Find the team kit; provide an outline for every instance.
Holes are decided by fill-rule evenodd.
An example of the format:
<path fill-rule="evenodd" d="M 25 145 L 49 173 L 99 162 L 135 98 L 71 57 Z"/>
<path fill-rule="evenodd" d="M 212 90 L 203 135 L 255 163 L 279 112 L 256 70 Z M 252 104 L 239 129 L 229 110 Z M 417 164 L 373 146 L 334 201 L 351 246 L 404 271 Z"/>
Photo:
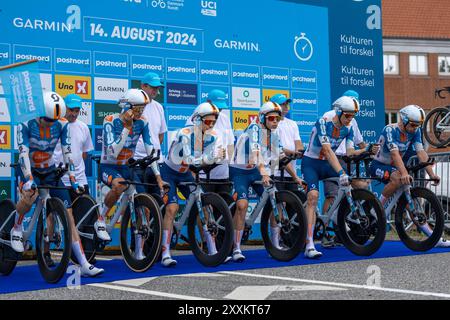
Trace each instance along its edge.
<path fill-rule="evenodd" d="M 157 74 L 151 72 L 142 77 L 140 87 L 127 90 L 118 102 L 118 113 L 106 116 L 103 122 L 101 155 L 91 158 L 97 162 L 97 181 L 109 189 L 99 202 L 92 200 L 85 172 L 85 159 L 94 149 L 88 126 L 78 119 L 83 101 L 77 94 L 70 94 L 64 97 L 55 92 L 43 91 L 45 115 L 19 124 L 17 131 L 19 159 L 15 169 L 20 196 L 11 212 L 10 249 L 20 256 L 27 248 L 24 218 L 34 205 L 48 214 L 41 220 L 42 241 L 36 244 L 43 264 L 51 272 L 61 259 L 51 248 L 63 243 L 73 262 L 79 265 L 82 276 L 97 277 L 106 271 L 96 266 L 95 254 L 112 241 L 112 230 L 118 221 L 122 224 L 120 240 L 123 259 L 133 271 L 143 272 L 156 262 L 170 269 L 177 267 L 176 256 L 170 255 L 174 237 L 186 222 L 191 250 L 202 264 L 212 266 L 224 263 L 245 263 L 246 258 L 240 244 L 248 238 L 248 224 L 256 221 L 256 215 L 261 214 L 261 233 L 267 252 L 277 260 L 288 261 L 302 253 L 305 259 L 319 259 L 326 253 L 315 249 L 318 209 L 331 215 L 321 230 L 326 234 L 332 225 L 336 231 L 320 238 L 323 249 L 343 245 L 356 254 L 369 255 L 379 249 L 386 235 L 386 209 L 399 189 L 406 195 L 397 205 L 414 216 L 416 194 L 409 188 L 412 184 L 411 169 L 407 165 L 409 159 L 416 155 L 431 180 L 437 185 L 441 179 L 434 172 L 422 142 L 422 127 L 425 117 L 424 109 L 416 105 L 408 105 L 400 110 L 399 122 L 384 127 L 376 144 L 364 142 L 355 117 L 360 109 L 358 92 L 351 90 L 345 91 L 315 123 L 307 145 L 303 145 L 297 123 L 289 118 L 291 100 L 279 92 L 260 106 L 258 115 L 236 139 L 230 121 L 226 93 L 217 89 L 211 90 L 204 101 L 196 107 L 184 126 L 175 133 L 166 154 L 162 154 L 161 148 L 167 128 L 163 107 L 155 99 L 164 85 Z M 414 242 L 428 247 L 450 247 L 436 224 L 419 221 L 413 220 L 422 237 Z M 385 185 L 380 196 L 373 195 L 368 177 Z M 363 159 L 366 165 L 367 178 L 355 177 L 354 170 Z M 248 215 L 250 194 L 257 194 L 259 200 L 249 220 Z M 60 226 L 65 225 L 64 237 L 59 236 Z M 301 170 L 297 170 L 296 161 L 301 160 Z M 63 206 L 51 200 L 58 197 Z M 180 194 L 187 201 L 183 208 Z M 324 202 L 318 203 L 323 190 Z M 52 214 L 63 209 L 64 215 Z"/>

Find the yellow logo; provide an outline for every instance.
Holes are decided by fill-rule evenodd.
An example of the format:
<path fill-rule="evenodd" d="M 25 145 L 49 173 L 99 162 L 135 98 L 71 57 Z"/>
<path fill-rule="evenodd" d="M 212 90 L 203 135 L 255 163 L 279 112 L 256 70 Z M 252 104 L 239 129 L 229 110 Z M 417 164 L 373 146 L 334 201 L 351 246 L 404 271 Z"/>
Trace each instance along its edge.
<path fill-rule="evenodd" d="M 61 96 L 65 97 L 69 94 L 75 94 L 79 95 L 83 99 L 91 99 L 92 96 L 91 77 L 82 76 L 60 75 L 55 75 L 55 84 L 56 92 L 60 94 Z"/>
<path fill-rule="evenodd" d="M 11 127 L 9 126 L 4 125 L 0 126 L 0 149 L 11 149 Z"/>
<path fill-rule="evenodd" d="M 262 90 L 263 98 L 263 103 L 270 101 L 270 98 L 276 94 L 282 94 L 286 96 L 288 98 L 290 98 L 290 94 L 288 90 L 284 90 L 268 89 L 264 89 Z"/>
<path fill-rule="evenodd" d="M 245 111 L 237 110 L 233 112 L 233 129 L 236 130 L 245 130 L 250 124 L 253 121 L 257 122 L 258 120 L 258 110 Z"/>

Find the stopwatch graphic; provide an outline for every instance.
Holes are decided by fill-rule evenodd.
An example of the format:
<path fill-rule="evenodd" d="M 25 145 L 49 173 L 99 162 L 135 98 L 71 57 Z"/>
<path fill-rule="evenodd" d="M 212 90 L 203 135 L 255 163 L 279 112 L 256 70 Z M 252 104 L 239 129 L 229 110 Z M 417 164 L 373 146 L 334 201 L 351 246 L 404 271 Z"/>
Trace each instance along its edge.
<path fill-rule="evenodd" d="M 310 60 L 313 54 L 313 46 L 311 41 L 307 38 L 305 33 L 301 33 L 300 37 L 296 36 L 295 39 L 294 46 L 294 50 L 295 54 L 299 60 L 303 61 L 307 61 Z"/>

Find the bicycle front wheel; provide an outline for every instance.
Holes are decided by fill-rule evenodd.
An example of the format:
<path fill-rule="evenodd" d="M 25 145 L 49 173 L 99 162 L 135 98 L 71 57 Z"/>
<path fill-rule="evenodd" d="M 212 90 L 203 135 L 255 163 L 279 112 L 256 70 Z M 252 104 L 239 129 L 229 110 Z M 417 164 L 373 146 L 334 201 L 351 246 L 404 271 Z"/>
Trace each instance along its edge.
<path fill-rule="evenodd" d="M 0 233 L 0 238 L 9 242 L 10 238 L 10 232 L 14 225 L 15 217 L 10 215 L 15 209 L 15 205 L 12 201 L 8 200 L 4 200 L 0 202 L 0 227 L 4 225 L 3 229 Z M 0 274 L 6 276 L 12 273 L 17 263 L 17 259 L 21 256 L 10 247 L 2 244 L 0 244 Z"/>
<path fill-rule="evenodd" d="M 145 272 L 154 264 L 158 257 L 161 248 L 162 234 L 162 219 L 159 207 L 156 201 L 150 195 L 142 193 L 135 196 L 134 200 L 135 214 L 135 223 L 132 222 L 130 208 L 127 208 L 122 218 L 120 237 L 122 255 L 127 266 L 135 272 Z M 144 216 L 146 221 L 142 221 Z"/>
<path fill-rule="evenodd" d="M 94 228 L 94 224 L 98 218 L 98 207 L 95 207 L 97 204 L 91 197 L 86 195 L 83 195 L 76 198 L 72 205 L 72 211 L 75 223 L 77 226 L 82 219 L 83 220 L 78 228 L 78 234 L 79 232 L 84 253 L 89 263 L 91 263 L 95 257 L 96 253 L 98 239 Z M 75 255 L 72 252 L 71 259 L 75 264 L 79 264 L 79 263 Z M 86 213 L 94 207 L 89 216 L 85 217 Z"/>
<path fill-rule="evenodd" d="M 61 200 L 57 198 L 49 198 L 46 204 L 47 212 L 45 222 L 41 211 L 39 215 L 36 233 L 36 246 L 38 265 L 43 278 L 50 283 L 57 283 L 64 275 L 70 262 L 72 238 L 67 216 L 67 212 Z"/>
<path fill-rule="evenodd" d="M 440 107 L 432 110 L 426 117 L 424 123 L 424 134 L 425 138 L 433 147 L 438 148 L 444 147 L 450 143 L 450 120 L 449 109 L 444 107 Z"/>
<path fill-rule="evenodd" d="M 421 187 L 411 188 L 411 194 L 414 204 L 415 210 L 411 210 L 404 195 L 399 200 L 395 214 L 395 226 L 399 237 L 404 244 L 410 249 L 416 251 L 427 251 L 434 247 L 442 235 L 444 227 L 444 216 L 441 204 L 435 194 L 430 190 Z"/>
<path fill-rule="evenodd" d="M 204 193 L 201 198 L 202 204 L 202 215 L 199 214 L 196 203 L 192 208 L 189 214 L 188 223 L 188 234 L 190 246 L 195 256 L 203 266 L 214 267 L 223 263 L 230 252 L 233 242 L 233 224 L 231 214 L 226 202 L 222 197 L 214 193 Z"/>
<path fill-rule="evenodd" d="M 289 261 L 295 258 L 303 249 L 305 244 L 307 231 L 307 221 L 305 212 L 302 203 L 298 197 L 290 191 L 278 191 L 276 194 L 276 203 L 278 211 L 278 216 L 273 215 L 273 210 L 272 205 L 269 201 L 265 206 L 261 218 L 261 233 L 263 240 L 266 249 L 273 258 L 280 261 Z M 273 227 L 269 233 L 269 227 L 275 222 L 278 226 L 278 232 Z M 279 232 L 279 237 L 272 233 Z"/>
<path fill-rule="evenodd" d="M 352 189 L 352 196 L 355 208 L 354 213 L 350 208 L 349 204 L 346 198 L 342 200 L 341 204 L 338 211 L 337 222 L 337 231 L 344 246 L 354 254 L 362 256 L 370 256 L 380 248 L 384 241 L 386 234 L 386 218 L 384 210 L 380 202 L 374 194 L 365 189 Z"/>

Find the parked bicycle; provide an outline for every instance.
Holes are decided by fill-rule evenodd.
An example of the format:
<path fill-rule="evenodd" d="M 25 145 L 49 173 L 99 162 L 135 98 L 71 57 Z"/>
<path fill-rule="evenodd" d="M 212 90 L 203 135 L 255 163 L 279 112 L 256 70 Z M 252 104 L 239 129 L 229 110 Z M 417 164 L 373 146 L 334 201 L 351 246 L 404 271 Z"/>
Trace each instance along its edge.
<path fill-rule="evenodd" d="M 425 119 L 423 127 L 424 134 L 425 138 L 433 147 L 438 148 L 444 148 L 450 145 L 450 105 L 446 105 L 448 106 L 434 108 L 433 110 L 429 112 Z M 447 98 L 442 94 L 445 92 L 450 94 L 450 87 L 444 87 L 435 91 L 435 98 L 439 97 L 439 98 L 443 99 Z"/>
<path fill-rule="evenodd" d="M 115 210 L 108 224 L 106 230 L 110 235 L 116 223 L 120 223 L 120 244 L 121 252 L 125 262 L 130 269 L 136 272 L 145 272 L 154 264 L 160 252 L 162 235 L 162 219 L 159 206 L 153 197 L 145 193 L 137 193 L 135 186 L 139 185 L 154 186 L 154 185 L 137 181 L 126 180 L 120 183 L 128 186 L 115 205 Z M 97 203 L 89 196 L 84 195 L 77 198 L 72 205 L 75 222 L 88 261 L 92 261 L 97 252 L 101 252 L 109 242 L 100 240 L 97 236 L 93 225 L 97 220 L 102 199 L 101 189 L 103 184 L 98 176 Z M 144 169 L 160 157 L 153 154 L 139 160 L 130 159 L 128 165 L 131 171 L 139 165 Z M 96 162 L 98 168 L 100 164 L 100 156 L 95 156 L 91 159 Z M 143 250 L 136 250 L 140 246 Z"/>
<path fill-rule="evenodd" d="M 57 283 L 64 275 L 70 261 L 72 240 L 71 233 L 68 222 L 68 213 L 62 201 L 58 198 L 50 197 L 50 190 L 63 189 L 72 189 L 69 187 L 61 187 L 49 185 L 38 185 L 37 190 L 39 196 L 30 221 L 23 234 L 23 238 L 26 250 L 31 250 L 32 246 L 29 240 L 36 224 L 36 248 L 37 260 L 40 272 L 45 281 L 52 283 Z M 16 213 L 15 208 L 15 204 L 10 200 L 5 200 L 0 203 L 0 274 L 7 276 L 12 273 L 17 263 L 23 255 L 14 251 L 11 246 L 10 239 L 10 231 L 13 227 Z M 56 171 L 43 175 L 33 171 L 33 175 L 43 180 L 50 174 L 55 173 L 55 184 L 68 171 L 61 165 L 54 170 Z M 19 164 L 11 164 L 15 172 L 15 181 L 17 185 L 20 167 Z"/>

